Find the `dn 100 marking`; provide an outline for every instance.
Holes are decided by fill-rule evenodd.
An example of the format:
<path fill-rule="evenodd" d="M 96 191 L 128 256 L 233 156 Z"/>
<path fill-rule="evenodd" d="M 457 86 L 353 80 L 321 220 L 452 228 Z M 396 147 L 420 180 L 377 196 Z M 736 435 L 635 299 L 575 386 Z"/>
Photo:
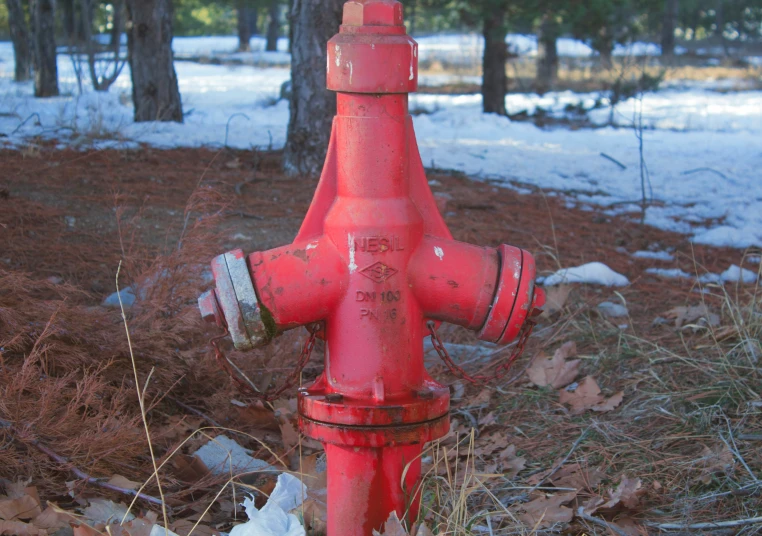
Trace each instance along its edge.
<path fill-rule="evenodd" d="M 396 291 L 367 292 L 365 291 L 356 291 L 356 301 L 361 302 L 375 302 L 378 296 L 381 303 L 390 303 L 400 301 L 401 297 L 401 292 L 398 290 Z"/>

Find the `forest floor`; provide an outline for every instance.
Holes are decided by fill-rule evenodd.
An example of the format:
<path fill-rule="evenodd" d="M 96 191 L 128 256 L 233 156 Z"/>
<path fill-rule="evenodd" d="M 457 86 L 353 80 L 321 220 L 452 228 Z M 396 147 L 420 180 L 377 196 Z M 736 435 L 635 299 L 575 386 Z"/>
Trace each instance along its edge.
<path fill-rule="evenodd" d="M 278 470 L 295 470 L 308 487 L 309 497 L 299 514 L 313 534 L 321 534 L 324 518 L 324 483 L 319 445 L 295 433 L 294 390 L 271 405 L 263 405 L 237 389 L 215 362 L 208 341 L 219 333 L 200 321 L 195 297 L 210 285 L 206 269 L 212 256 L 237 247 L 251 252 L 291 242 L 309 205 L 316 180 L 281 176 L 278 152 L 194 149 L 60 150 L 44 145 L 25 151 L 2 151 L 0 164 L 0 473 L 6 496 L 0 495 L 0 534 L 148 534 L 153 523 L 163 524 L 162 497 L 170 530 L 178 534 L 216 534 L 242 522 L 241 495 L 253 492 L 260 507 L 275 484 L 276 473 L 266 471 L 231 477 L 229 469 L 205 467 L 192 453 L 223 434 Z M 523 193 L 447 171 L 429 170 L 431 188 L 448 202 L 442 211 L 456 239 L 492 246 L 507 242 L 535 253 L 541 275 L 599 260 L 630 280 L 627 286 L 614 288 L 585 284 L 548 287 L 549 305 L 511 379 L 476 387 L 451 376 L 430 351 L 426 363 L 435 378 L 451 387 L 452 434 L 428 448 L 423 461 L 426 478 L 420 517 L 433 534 L 762 534 L 762 361 L 762 316 L 757 284 L 700 285 L 695 278 L 668 278 L 645 271 L 650 268 L 679 269 L 688 274 L 718 273 L 735 264 L 759 272 L 759 252 L 691 244 L 688 237 L 568 204 L 550 192 Z M 279 383 L 294 363 L 306 333 L 294 329 L 263 351 L 228 355 L 259 387 Z M 470 332 L 445 327 L 440 332 L 469 372 L 484 370 L 506 353 L 487 355 Z M 119 284 L 125 300 L 131 347 L 114 293 L 120 261 Z M 147 484 L 130 510 L 139 517 L 116 527 L 138 487 Z M 305 370 L 306 381 L 320 372 L 321 346 Z M 140 389 L 153 451 L 149 450 L 140 409 Z M 632 256 L 644 250 L 668 260 Z M 158 463 L 161 489 L 150 475 Z"/>

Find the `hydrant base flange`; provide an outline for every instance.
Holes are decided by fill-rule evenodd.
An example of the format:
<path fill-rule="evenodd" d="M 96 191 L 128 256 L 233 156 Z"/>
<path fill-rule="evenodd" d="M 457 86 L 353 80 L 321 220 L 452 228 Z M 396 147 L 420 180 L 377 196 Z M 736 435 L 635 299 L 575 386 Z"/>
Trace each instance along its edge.
<path fill-rule="evenodd" d="M 449 415 L 444 415 L 434 420 L 419 423 L 382 426 L 356 426 L 338 425 L 315 421 L 300 415 L 299 420 L 300 430 L 307 436 L 318 441 L 344 447 L 359 447 L 378 448 L 411 445 L 421 445 L 446 435 L 449 429 Z"/>

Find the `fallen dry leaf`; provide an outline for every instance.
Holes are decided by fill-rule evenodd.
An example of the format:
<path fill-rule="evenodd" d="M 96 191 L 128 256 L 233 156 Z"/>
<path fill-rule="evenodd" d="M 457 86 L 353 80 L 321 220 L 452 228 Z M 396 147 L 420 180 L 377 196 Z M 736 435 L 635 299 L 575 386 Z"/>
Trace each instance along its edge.
<path fill-rule="evenodd" d="M 180 519 L 170 525 L 171 530 L 179 536 L 188 536 L 192 530 L 194 535 L 203 536 L 213 536 L 219 534 L 219 532 L 205 525 L 200 524 L 196 525 L 196 521 L 188 519 Z M 164 533 L 163 529 L 160 530 L 160 536 Z"/>
<path fill-rule="evenodd" d="M 425 523 L 421 523 L 418 527 L 417 531 L 415 532 L 415 536 L 434 536 L 433 532 L 431 531 Z"/>
<path fill-rule="evenodd" d="M 69 527 L 72 517 L 68 515 L 62 515 L 52 507 L 48 506 L 41 514 L 33 519 L 32 522 L 37 528 L 43 529 L 51 533 L 55 532 L 61 528 Z"/>
<path fill-rule="evenodd" d="M 22 520 L 29 520 L 39 516 L 42 512 L 40 501 L 35 488 L 26 488 L 27 494 L 17 498 L 5 499 L 0 499 L 0 519 L 9 521 Z"/>
<path fill-rule="evenodd" d="M 516 456 L 516 446 L 511 445 L 499 453 L 498 458 L 500 467 L 502 468 L 502 472 L 507 478 L 511 479 L 515 477 L 519 472 L 525 468 L 526 464 L 526 458 Z"/>
<path fill-rule="evenodd" d="M 548 317 L 552 316 L 553 314 L 562 310 L 568 300 L 573 285 L 567 285 L 561 284 L 545 288 L 546 300 L 543 310 L 543 316 Z"/>
<path fill-rule="evenodd" d="M 728 446 L 723 443 L 712 448 L 710 448 L 704 445 L 702 455 L 697 461 L 696 465 L 700 470 L 700 475 L 695 479 L 706 485 L 710 484 L 715 475 L 729 472 L 733 467 L 734 460 L 733 455 Z"/>
<path fill-rule="evenodd" d="M 694 306 L 682 306 L 676 307 L 663 314 L 666 318 L 675 320 L 675 327 L 680 328 L 687 324 L 703 324 L 703 326 L 718 326 L 720 322 L 720 317 L 716 314 L 711 312 L 705 304 Z"/>
<path fill-rule="evenodd" d="M 184 454 L 178 454 L 172 458 L 173 473 L 176 477 L 183 482 L 188 483 L 193 483 L 197 482 L 210 473 L 210 471 L 203 462 L 198 457 Z"/>
<path fill-rule="evenodd" d="M 559 389 L 573 382 L 578 373 L 581 361 L 577 359 L 568 359 L 576 355 L 576 346 L 574 342 L 570 341 L 561 346 L 554 354 L 552 358 L 548 358 L 543 354 L 539 354 L 533 361 L 527 371 L 527 375 L 533 384 L 540 387 L 550 386 L 555 389 Z"/>
<path fill-rule="evenodd" d="M 475 456 L 484 458 L 490 455 L 496 451 L 505 449 L 509 444 L 508 435 L 505 431 L 502 430 L 482 435 L 476 440 L 475 445 L 474 454 Z M 458 450 L 463 457 L 468 455 L 468 449 L 463 448 Z"/>
<path fill-rule="evenodd" d="M 135 490 L 139 488 L 141 484 L 137 482 L 132 481 L 123 476 L 118 474 L 114 474 L 107 483 L 124 489 Z"/>
<path fill-rule="evenodd" d="M 593 492 L 605 477 L 605 473 L 598 468 L 589 469 L 577 463 L 563 465 L 549 480 L 555 487 L 576 489 L 578 492 L 583 491 Z"/>
<path fill-rule="evenodd" d="M 47 531 L 38 528 L 33 525 L 17 521 L 0 520 L 0 535 L 17 536 L 38 536 L 47 535 Z"/>
<path fill-rule="evenodd" d="M 573 510 L 565 505 L 576 498 L 577 492 L 568 492 L 548 496 L 544 495 L 538 497 L 527 503 L 514 507 L 511 509 L 522 522 L 529 527 L 534 528 L 546 528 L 557 523 L 567 523 L 571 521 L 573 517 Z"/>
<path fill-rule="evenodd" d="M 608 509 L 613 508 L 620 504 L 626 508 L 632 510 L 636 509 L 638 505 L 640 497 L 646 492 L 642 485 L 642 481 L 638 478 L 631 478 L 623 474 L 620 482 L 615 491 L 609 491 L 609 500 L 595 508 Z"/>
<path fill-rule="evenodd" d="M 574 415 L 580 414 L 587 410 L 591 410 L 599 412 L 605 412 L 613 410 L 622 402 L 624 393 L 621 391 L 608 398 L 602 396 L 599 386 L 592 376 L 586 376 L 576 387 L 573 391 L 565 390 L 560 391 L 559 401 L 563 404 L 571 405 L 571 413 Z"/>
<path fill-rule="evenodd" d="M 373 536 L 409 536 L 407 532 L 398 517 L 396 511 L 392 511 L 384 525 L 384 532 L 380 533 L 374 529 L 372 532 Z"/>

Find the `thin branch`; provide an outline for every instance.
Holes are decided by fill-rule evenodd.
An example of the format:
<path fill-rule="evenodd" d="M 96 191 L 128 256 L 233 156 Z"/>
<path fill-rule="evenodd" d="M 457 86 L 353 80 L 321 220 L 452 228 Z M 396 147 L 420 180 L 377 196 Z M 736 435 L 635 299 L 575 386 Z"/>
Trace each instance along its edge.
<path fill-rule="evenodd" d="M 661 524 L 655 523 L 647 523 L 648 526 L 662 530 L 707 530 L 746 526 L 754 524 L 762 524 L 762 516 L 748 518 L 728 521 L 696 523 L 692 524 L 674 523 L 665 523 Z"/>
<path fill-rule="evenodd" d="M 601 156 L 615 164 L 623 170 L 627 170 L 627 166 L 623 164 L 609 155 L 605 153 L 601 152 L 600 155 Z"/>
<path fill-rule="evenodd" d="M 685 171 L 680 174 L 683 175 L 688 175 L 704 171 L 716 174 L 717 175 L 726 180 L 729 178 L 726 175 L 719 171 L 712 168 L 706 167 L 702 167 L 694 169 Z"/>
<path fill-rule="evenodd" d="M 602 519 L 588 514 L 584 512 L 584 507 L 580 506 L 577 511 L 576 515 L 580 518 L 606 529 L 607 529 L 618 536 L 628 536 L 627 533 L 622 530 L 616 526 Z"/>
<path fill-rule="evenodd" d="M 63 466 L 78 478 L 96 486 L 130 496 L 136 497 L 157 505 L 162 505 L 162 500 L 133 490 L 114 485 L 102 479 L 94 477 L 75 466 L 66 458 L 60 455 L 36 439 L 23 440 L 19 438 L 20 434 L 12 423 L 0 419 L 0 427 L 9 429 L 13 432 L 16 440 L 31 445 L 54 461 Z"/>
<path fill-rule="evenodd" d="M 526 494 L 529 495 L 539 488 L 545 481 L 549 479 L 566 463 L 573 453 L 577 448 L 581 442 L 585 437 L 589 429 L 589 427 L 583 431 L 574 443 L 569 451 L 565 457 L 545 476 Z"/>

